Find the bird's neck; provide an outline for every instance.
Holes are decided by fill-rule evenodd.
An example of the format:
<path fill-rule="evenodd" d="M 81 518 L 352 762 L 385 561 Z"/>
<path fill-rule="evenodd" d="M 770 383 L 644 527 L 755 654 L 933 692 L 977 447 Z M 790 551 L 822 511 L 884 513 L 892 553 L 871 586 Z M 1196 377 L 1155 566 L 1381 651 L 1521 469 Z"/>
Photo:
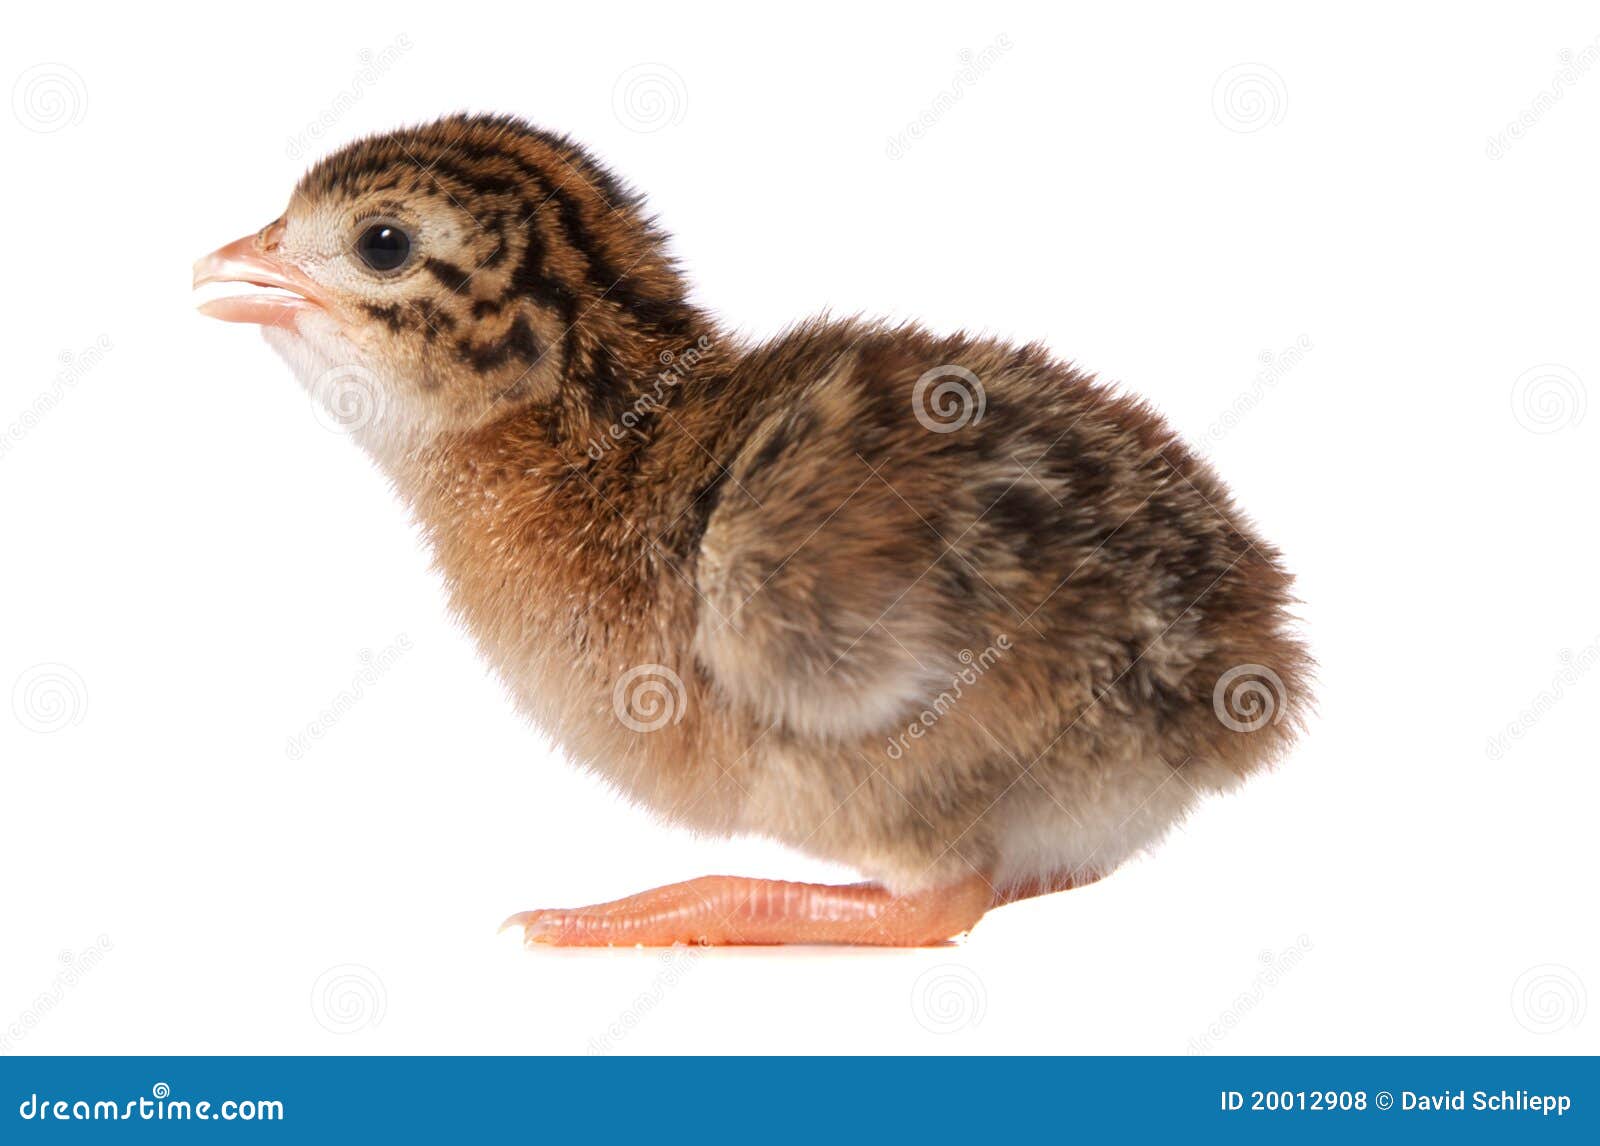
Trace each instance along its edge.
<path fill-rule="evenodd" d="M 631 664 L 663 661 L 674 653 L 651 645 L 675 618 L 693 628 L 695 555 L 738 431 L 727 380 L 732 355 L 708 337 L 656 358 L 657 375 L 610 409 L 532 408 L 438 442 L 415 456 L 395 479 L 431 540 L 456 612 L 471 630 L 488 658 L 541 723 L 562 727 L 582 714 L 561 711 L 562 698 L 592 697 L 576 678 L 587 672 L 608 680 Z"/>

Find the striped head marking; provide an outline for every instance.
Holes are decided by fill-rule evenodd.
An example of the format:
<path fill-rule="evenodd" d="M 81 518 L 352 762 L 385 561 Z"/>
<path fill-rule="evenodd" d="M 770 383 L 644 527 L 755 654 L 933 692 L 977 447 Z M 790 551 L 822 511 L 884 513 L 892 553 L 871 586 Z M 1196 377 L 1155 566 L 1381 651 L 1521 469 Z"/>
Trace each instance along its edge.
<path fill-rule="evenodd" d="M 301 179 L 282 218 L 196 263 L 196 285 L 227 280 L 272 288 L 272 293 L 217 298 L 201 307 L 216 318 L 259 324 L 307 385 L 345 404 L 363 409 L 356 434 L 379 453 L 416 447 L 439 433 L 468 431 L 512 410 L 549 403 L 603 410 L 629 395 L 661 346 L 680 346 L 697 322 L 659 234 L 642 213 L 640 200 L 572 142 L 508 117 L 456 116 L 356 142 L 320 161 Z M 350 386 L 365 390 L 351 403 Z"/>

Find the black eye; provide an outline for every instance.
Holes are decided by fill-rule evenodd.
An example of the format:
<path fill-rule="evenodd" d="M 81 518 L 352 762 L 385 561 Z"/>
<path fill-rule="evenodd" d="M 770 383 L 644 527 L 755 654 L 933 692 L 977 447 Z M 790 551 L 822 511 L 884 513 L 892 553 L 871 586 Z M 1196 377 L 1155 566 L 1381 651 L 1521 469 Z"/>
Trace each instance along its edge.
<path fill-rule="evenodd" d="M 411 243 L 408 235 L 396 225 L 389 223 L 375 223 L 363 231 L 356 241 L 355 250 L 358 255 L 371 269 L 381 272 L 391 271 L 404 264 L 410 253 Z"/>

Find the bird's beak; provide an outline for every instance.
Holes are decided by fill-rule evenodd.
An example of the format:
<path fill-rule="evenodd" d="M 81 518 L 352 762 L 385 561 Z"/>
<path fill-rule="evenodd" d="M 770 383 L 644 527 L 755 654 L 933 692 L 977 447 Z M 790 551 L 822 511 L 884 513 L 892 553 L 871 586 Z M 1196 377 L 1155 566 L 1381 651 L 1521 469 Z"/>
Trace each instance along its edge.
<path fill-rule="evenodd" d="M 233 241 L 195 262 L 193 284 L 195 288 L 212 283 L 232 282 L 274 288 L 283 293 L 233 295 L 209 300 L 199 305 L 200 312 L 223 321 L 292 328 L 299 314 L 324 307 L 314 282 L 300 270 L 277 256 L 285 224 L 281 218 L 258 233 Z"/>

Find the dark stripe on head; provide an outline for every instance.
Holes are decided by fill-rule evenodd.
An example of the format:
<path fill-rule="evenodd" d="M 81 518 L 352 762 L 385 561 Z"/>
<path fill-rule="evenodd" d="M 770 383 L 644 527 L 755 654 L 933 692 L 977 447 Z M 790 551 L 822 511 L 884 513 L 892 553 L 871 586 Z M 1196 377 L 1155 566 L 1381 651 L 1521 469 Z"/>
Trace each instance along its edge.
<path fill-rule="evenodd" d="M 363 304 L 363 308 L 370 316 L 384 322 L 391 332 L 398 333 L 404 328 L 399 307 L 394 305 Z"/>
<path fill-rule="evenodd" d="M 536 362 L 542 354 L 538 341 L 524 316 L 518 315 L 502 339 L 485 346 L 478 346 L 465 339 L 457 343 L 457 351 L 461 358 L 475 369 L 481 372 L 497 369 L 513 358 L 530 365 Z"/>
<path fill-rule="evenodd" d="M 423 267 L 441 284 L 453 293 L 459 293 L 470 283 L 471 273 L 454 264 L 437 258 L 429 257 L 423 261 Z"/>
<path fill-rule="evenodd" d="M 599 168 L 590 161 L 548 172 L 496 140 L 436 145 L 443 150 L 425 149 L 415 156 L 419 169 L 454 180 L 470 191 L 488 195 L 516 186 L 515 180 L 485 172 L 484 165 L 500 164 L 512 167 L 527 185 L 537 206 L 524 201 L 519 204 L 521 226 L 534 229 L 541 207 L 551 206 L 567 244 L 583 258 L 587 282 L 597 296 L 607 298 L 642 327 L 678 337 L 691 332 L 693 314 L 678 290 L 667 297 L 647 297 L 631 274 L 632 266 L 617 268 L 603 241 L 585 219 L 582 205 L 567 186 L 576 175 L 594 180 Z M 616 180 L 608 175 L 597 186 L 597 193 L 612 202 L 604 221 L 623 208 L 637 208 L 637 197 L 624 192 Z M 649 227 L 634 214 L 618 224 Z M 550 144 L 532 130 L 523 133 Z M 656 236 L 649 235 L 649 242 L 660 242 Z"/>

